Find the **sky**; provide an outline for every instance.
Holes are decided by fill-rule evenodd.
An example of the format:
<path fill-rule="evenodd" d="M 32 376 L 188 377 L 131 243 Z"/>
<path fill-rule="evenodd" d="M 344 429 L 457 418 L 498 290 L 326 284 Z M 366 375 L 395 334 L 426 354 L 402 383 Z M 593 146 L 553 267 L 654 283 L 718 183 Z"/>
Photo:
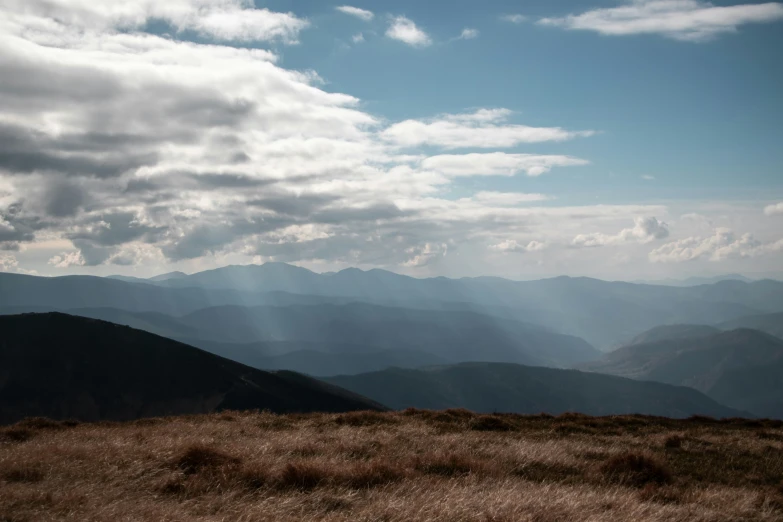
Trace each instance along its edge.
<path fill-rule="evenodd" d="M 0 0 L 0 271 L 52 276 L 78 274 L 151 276 L 176 269 L 190 273 L 227 265 L 282 261 L 321 271 L 380 268 L 421 277 L 501 276 L 518 280 L 567 275 L 619 280 L 648 280 L 740 273 L 753 277 L 783 277 L 783 3 L 686 0 L 428 0 L 353 0 L 348 4 L 318 0 Z"/>

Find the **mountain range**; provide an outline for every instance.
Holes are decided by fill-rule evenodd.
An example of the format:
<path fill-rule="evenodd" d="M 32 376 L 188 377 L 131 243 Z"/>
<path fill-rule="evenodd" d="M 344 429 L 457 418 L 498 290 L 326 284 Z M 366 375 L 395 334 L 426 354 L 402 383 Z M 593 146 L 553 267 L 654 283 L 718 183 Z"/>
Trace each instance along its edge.
<path fill-rule="evenodd" d="M 680 325 L 675 327 L 659 327 L 654 332 L 641 336 L 648 341 L 629 345 L 606 355 L 601 360 L 581 365 L 582 369 L 600 373 L 692 387 L 729 406 L 744 409 L 758 415 L 779 417 L 783 415 L 783 408 L 775 410 L 773 406 L 783 404 L 783 380 L 759 377 L 770 374 L 769 368 L 779 368 L 783 360 L 783 340 L 758 330 L 743 329 L 710 332 L 701 328 Z M 683 336 L 684 332 L 691 332 L 692 337 Z M 753 392 L 745 392 L 743 388 L 753 388 Z M 672 332 L 667 339 L 666 331 Z"/>
<path fill-rule="evenodd" d="M 478 412 L 511 412 L 524 414 L 578 412 L 593 415 L 614 415 L 643 412 L 647 414 L 677 418 L 698 414 L 719 417 L 743 416 L 742 412 L 721 405 L 694 389 L 583 372 L 495 363 L 465 363 L 456 365 L 429 368 L 417 370 L 395 368 L 353 376 L 340 376 L 326 379 L 331 383 L 378 401 L 394 409 L 414 408 L 431 409 L 464 408 Z"/>
<path fill-rule="evenodd" d="M 0 327 L 4 333 L 0 343 L 0 425 L 31 416 L 85 420 L 126 420 L 152 416 L 213 412 L 228 409 L 267 409 L 279 412 L 376 410 L 409 407 L 434 408 L 463 407 L 479 411 L 498 411 L 528 413 L 576 411 L 595 414 L 639 413 L 680 417 L 696 414 L 726 417 L 744 414 L 720 405 L 693 389 L 569 370 L 562 370 L 497 363 L 467 363 L 416 370 L 393 368 L 379 372 L 329 378 L 326 383 L 297 373 L 260 371 L 168 339 L 113 323 L 58 313 L 0 316 Z"/>
<path fill-rule="evenodd" d="M 524 282 L 485 277 L 457 279 L 438 278 L 418 279 L 380 270 L 347 269 L 336 273 L 318 274 L 302 268 L 276 262 L 263 265 L 231 266 L 190 275 L 131 281 L 83 276 L 40 278 L 15 274 L 0 274 L 0 307 L 47 306 L 62 309 L 110 307 L 139 312 L 156 312 L 178 317 L 209 307 L 224 306 L 287 306 L 293 304 L 345 304 L 356 302 L 417 310 L 468 311 L 540 326 L 559 333 L 580 337 L 599 349 L 610 349 L 655 326 L 678 323 L 715 324 L 747 316 L 783 312 L 783 283 L 770 280 L 748 282 L 726 279 L 714 284 L 685 287 L 660 286 L 564 277 Z"/>
<path fill-rule="evenodd" d="M 413 387 L 399 392 L 414 404 L 463 404 L 483 410 L 554 411 L 572 407 L 589 412 L 630 412 L 635 408 L 677 416 L 718 406 L 748 414 L 783 418 L 783 385 L 775 372 L 783 363 L 783 282 L 723 280 L 710 284 L 677 287 L 564 277 L 524 282 L 495 278 L 417 279 L 381 270 L 350 269 L 321 275 L 293 265 L 271 263 L 265 265 L 231 266 L 190 275 L 174 272 L 151 278 L 73 276 L 52 278 L 0 273 L 0 315 L 37 314 L 47 317 L 71 316 L 94 320 L 72 328 L 90 330 L 85 325 L 113 323 L 133 333 L 119 343 L 127 353 L 135 342 L 186 347 L 175 353 L 194 353 L 258 372 L 266 378 L 305 374 L 316 378 L 343 379 L 350 389 L 358 382 L 389 379 L 390 392 L 408 385 L 394 383 L 401 378 Z M 704 395 L 696 397 L 652 387 L 646 381 L 683 387 Z M 476 393 L 465 390 L 444 376 L 461 375 Z M 223 375 L 219 385 L 205 381 L 209 390 L 224 389 L 232 377 Z M 83 362 L 64 365 L 66 373 L 91 359 L 70 354 Z M 585 394 L 579 383 L 596 388 L 598 395 Z M 163 399 L 156 411 L 171 408 L 170 397 Z M 98 336 L 107 347 L 113 342 L 105 331 Z M 297 407 L 282 402 L 273 408 L 288 411 Z M 367 395 L 376 401 L 380 391 L 368 388 Z M 404 404 L 392 393 L 388 406 Z M 118 410 L 127 417 L 129 409 L 120 400 Z M 536 388 L 527 391 L 515 378 Z M 151 335 L 156 341 L 143 340 L 140 334 Z M 582 372 L 557 373 L 574 367 Z M 421 397 L 404 395 L 419 389 Z M 10 365 L 30 362 L 15 358 Z M 22 328 L 10 322 L 11 332 Z"/>

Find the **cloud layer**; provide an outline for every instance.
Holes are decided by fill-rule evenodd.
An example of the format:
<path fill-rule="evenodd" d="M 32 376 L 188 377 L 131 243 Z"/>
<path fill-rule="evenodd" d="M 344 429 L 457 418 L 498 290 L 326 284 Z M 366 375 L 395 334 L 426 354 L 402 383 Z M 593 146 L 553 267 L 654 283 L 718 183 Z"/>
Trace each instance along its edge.
<path fill-rule="evenodd" d="M 770 22 L 783 19 L 783 4 L 775 2 L 759 4 L 744 4 L 729 6 L 719 6 L 700 0 L 628 0 L 626 4 L 618 7 L 592 9 L 580 14 L 574 14 L 559 18 L 545 18 L 540 20 L 538 24 L 559 27 L 571 30 L 586 30 L 614 36 L 638 34 L 658 34 L 674 39 L 688 41 L 701 41 L 708 40 L 724 33 L 736 32 L 740 26 L 745 24 Z"/>
<path fill-rule="evenodd" d="M 208 268 L 217 264 L 268 260 L 385 267 L 425 273 L 448 261 L 467 266 L 487 260 L 544 263 L 556 270 L 559 261 L 577 255 L 592 256 L 603 249 L 574 248 L 611 245 L 640 250 L 636 257 L 658 261 L 690 256 L 682 250 L 700 248 L 702 235 L 668 226 L 667 207 L 660 205 L 567 205 L 535 184 L 559 176 L 566 178 L 590 161 L 567 153 L 574 140 L 589 139 L 596 131 L 522 125 L 512 110 L 487 108 L 391 122 L 367 111 L 358 97 L 328 90 L 316 72 L 284 69 L 277 52 L 246 45 L 250 41 L 292 45 L 309 26 L 306 18 L 257 8 L 245 0 L 102 1 L 14 0 L 0 3 L 0 270 L 23 272 L 20 260 L 35 253 L 52 273 L 151 266 Z M 388 35 L 417 47 L 432 42 L 411 20 L 395 18 Z M 775 243 L 739 238 L 721 241 L 753 256 L 776 251 Z M 146 25 L 163 23 L 169 31 L 164 36 L 143 31 Z M 671 233 L 674 242 L 652 248 Z"/>

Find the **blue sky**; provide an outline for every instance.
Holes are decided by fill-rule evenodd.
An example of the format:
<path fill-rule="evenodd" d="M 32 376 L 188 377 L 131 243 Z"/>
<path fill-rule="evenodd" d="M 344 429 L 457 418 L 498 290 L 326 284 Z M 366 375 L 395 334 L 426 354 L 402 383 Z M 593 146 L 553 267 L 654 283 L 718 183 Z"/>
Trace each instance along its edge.
<path fill-rule="evenodd" d="M 480 2 L 466 0 L 450 2 L 446 9 L 441 2 L 393 1 L 352 2 L 355 6 L 376 12 L 371 22 L 344 15 L 325 2 L 255 2 L 281 10 L 307 13 L 315 27 L 301 35 L 301 46 L 284 49 L 284 65 L 300 69 L 314 69 L 327 80 L 326 89 L 353 94 L 363 100 L 367 110 L 391 120 L 428 117 L 440 113 L 457 113 L 473 107 L 504 107 L 516 112 L 514 120 L 530 125 L 600 130 L 600 136 L 563 145 L 519 147 L 520 152 L 561 152 L 591 159 L 592 165 L 570 175 L 537 179 L 536 190 L 556 190 L 574 203 L 588 202 L 596 197 L 606 202 L 666 198 L 782 198 L 783 190 L 783 95 L 783 68 L 780 64 L 783 36 L 780 23 L 741 25 L 736 34 L 720 35 L 704 43 L 682 42 L 658 35 L 604 36 L 586 31 L 566 31 L 534 24 L 536 19 L 586 11 L 584 1 L 502 1 Z M 435 43 L 425 48 L 412 48 L 384 36 L 389 16 L 406 15 L 431 36 Z M 469 40 L 454 40 L 466 27 L 479 30 L 479 37 Z M 522 14 L 530 20 L 516 25 L 500 19 L 506 14 Z M 618 6 L 617 1 L 595 1 L 591 8 Z M 349 38 L 360 32 L 366 40 L 357 46 Z M 657 183 L 645 183 L 641 176 L 655 176 Z M 503 188 L 515 188 L 517 180 L 501 180 L 509 183 Z M 717 5 L 734 5 L 730 2 L 713 2 Z"/>
<path fill-rule="evenodd" d="M 420 276 L 498 275 L 525 279 L 563 274 L 623 280 L 741 272 L 753 276 L 783 276 L 783 72 L 783 4 L 695 0 L 525 1 L 379 1 L 191 0 L 151 1 L 9 0 L 0 7 L 0 98 L 2 102 L 0 161 L 0 270 L 56 275 L 76 273 L 150 275 L 175 269 L 189 272 L 233 263 L 292 262 L 318 270 L 379 267 Z"/>

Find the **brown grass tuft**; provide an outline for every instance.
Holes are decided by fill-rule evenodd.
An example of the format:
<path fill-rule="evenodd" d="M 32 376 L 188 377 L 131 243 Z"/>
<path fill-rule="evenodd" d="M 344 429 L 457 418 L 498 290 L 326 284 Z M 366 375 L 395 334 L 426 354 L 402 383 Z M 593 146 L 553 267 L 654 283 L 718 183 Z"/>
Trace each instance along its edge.
<path fill-rule="evenodd" d="M 677 449 L 681 448 L 685 440 L 683 436 L 678 434 L 674 434 L 667 437 L 664 442 L 664 447 L 667 449 Z"/>
<path fill-rule="evenodd" d="M 417 458 L 414 464 L 414 468 L 418 471 L 427 474 L 449 477 L 480 473 L 486 471 L 487 466 L 482 462 L 470 456 L 456 453 L 443 453 L 439 452 L 430 454 Z"/>
<path fill-rule="evenodd" d="M 35 467 L 18 467 L 14 468 L 6 469 L 0 473 L 0 477 L 7 482 L 14 483 L 35 483 L 43 481 L 45 477 L 45 473 L 42 469 Z"/>
<path fill-rule="evenodd" d="M 477 431 L 513 431 L 515 427 L 512 423 L 498 416 L 484 415 L 471 419 L 469 425 L 470 429 Z"/>
<path fill-rule="evenodd" d="M 628 452 L 611 457 L 602 464 L 599 469 L 603 476 L 612 482 L 638 487 L 654 484 L 660 485 L 670 483 L 673 476 L 667 467 L 650 454 Z"/>
<path fill-rule="evenodd" d="M 374 461 L 375 462 L 360 463 L 353 466 L 342 478 L 341 482 L 347 486 L 354 489 L 367 489 L 375 487 L 388 485 L 403 480 L 406 476 L 406 470 L 400 465 L 394 465 L 386 462 Z"/>
<path fill-rule="evenodd" d="M 0 441 L 13 442 L 19 443 L 20 442 L 25 442 L 33 438 L 35 434 L 32 430 L 24 428 L 11 427 L 0 431 Z"/>
<path fill-rule="evenodd" d="M 176 460 L 176 467 L 186 474 L 195 474 L 206 470 L 210 470 L 228 466 L 236 466 L 242 461 L 235 457 L 228 455 L 210 447 L 198 444 L 190 447 Z"/>
<path fill-rule="evenodd" d="M 337 416 L 334 421 L 336 425 L 358 427 L 394 424 L 396 419 L 378 412 L 370 411 L 359 411 L 342 414 Z"/>
<path fill-rule="evenodd" d="M 686 502 L 687 496 L 687 490 L 670 485 L 646 484 L 638 493 L 638 498 L 643 502 L 653 502 L 661 504 L 681 504 Z"/>
<path fill-rule="evenodd" d="M 287 464 L 275 480 L 275 485 L 280 489 L 294 489 L 302 491 L 309 491 L 328 481 L 331 474 L 328 468 L 319 463 L 302 461 Z"/>

